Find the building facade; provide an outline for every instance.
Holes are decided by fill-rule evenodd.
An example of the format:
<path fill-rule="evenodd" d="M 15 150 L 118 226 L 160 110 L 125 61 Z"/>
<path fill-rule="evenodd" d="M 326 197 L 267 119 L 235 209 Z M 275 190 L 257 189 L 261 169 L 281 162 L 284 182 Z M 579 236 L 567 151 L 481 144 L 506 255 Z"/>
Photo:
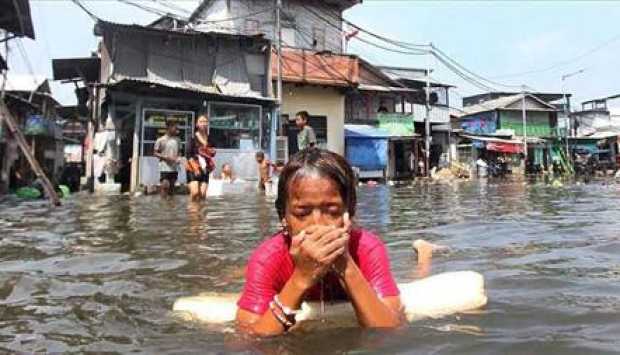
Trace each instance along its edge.
<path fill-rule="evenodd" d="M 361 2 L 361 0 L 283 0 L 281 17 L 282 31 L 282 41 L 285 46 L 337 53 L 343 53 L 342 15 L 343 11 Z M 275 1 L 271 0 L 204 0 L 191 16 L 189 22 L 193 28 L 202 31 L 212 31 L 230 33 L 238 33 L 250 35 L 262 34 L 272 41 L 276 40 Z"/>
<path fill-rule="evenodd" d="M 230 163 L 237 176 L 251 180 L 257 177 L 254 159 L 254 152 L 268 148 L 272 138 L 270 129 L 272 108 L 270 70 L 270 42 L 258 36 L 251 36 L 166 29 L 99 22 L 94 30 L 101 38 L 100 54 L 101 62 L 100 81 L 104 89 L 99 96 L 101 108 L 97 124 L 99 128 L 93 140 L 94 149 L 107 160 L 95 164 L 95 178 L 100 182 L 121 184 L 122 189 L 135 191 L 144 186 L 159 184 L 158 161 L 153 155 L 155 140 L 165 132 L 165 120 L 174 119 L 179 127 L 182 153 L 186 156 L 189 141 L 193 135 L 196 116 L 206 114 L 210 117 L 209 143 L 217 149 L 216 162 L 218 169 L 225 163 Z M 185 183 L 185 168 L 180 168 L 179 183 Z M 107 178 L 101 175 L 103 168 Z"/>

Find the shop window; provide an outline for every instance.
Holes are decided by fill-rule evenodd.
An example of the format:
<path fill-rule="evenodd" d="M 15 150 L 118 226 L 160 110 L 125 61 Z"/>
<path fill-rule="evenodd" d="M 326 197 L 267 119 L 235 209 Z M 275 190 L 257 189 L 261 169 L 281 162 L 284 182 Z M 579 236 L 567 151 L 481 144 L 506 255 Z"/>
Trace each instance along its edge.
<path fill-rule="evenodd" d="M 145 109 L 143 115 L 142 146 L 142 156 L 152 156 L 154 152 L 154 145 L 157 139 L 165 134 L 166 130 L 165 122 L 168 120 L 173 120 L 177 122 L 178 136 L 181 142 L 180 155 L 185 156 L 188 139 L 191 135 L 194 116 L 194 112 L 184 111 L 180 111 L 153 109 Z"/>
<path fill-rule="evenodd" d="M 246 105 L 227 103 L 213 103 L 209 105 L 209 142 L 216 148 L 225 149 L 258 150 L 260 146 L 261 107 L 254 105 Z"/>

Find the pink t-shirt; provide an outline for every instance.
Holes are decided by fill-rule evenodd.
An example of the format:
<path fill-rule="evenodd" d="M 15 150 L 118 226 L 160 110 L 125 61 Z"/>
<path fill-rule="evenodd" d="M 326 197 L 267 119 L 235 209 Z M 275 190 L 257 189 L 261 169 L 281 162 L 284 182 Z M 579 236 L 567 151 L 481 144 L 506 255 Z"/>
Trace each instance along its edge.
<path fill-rule="evenodd" d="M 237 304 L 239 308 L 256 314 L 262 315 L 268 308 L 275 295 L 280 292 L 293 273 L 294 269 L 293 261 L 289 251 L 290 239 L 280 233 L 263 242 L 251 255 L 246 270 L 246 281 L 242 295 Z M 370 285 L 380 297 L 399 296 L 399 291 L 391 273 L 386 249 L 383 243 L 377 236 L 363 229 L 357 229 L 350 232 L 349 251 L 355 262 Z M 330 273 L 325 276 L 323 290 L 324 300 L 347 300 L 347 295 L 339 283 L 336 275 Z M 319 282 L 305 294 L 304 300 L 319 300 L 321 291 Z"/>

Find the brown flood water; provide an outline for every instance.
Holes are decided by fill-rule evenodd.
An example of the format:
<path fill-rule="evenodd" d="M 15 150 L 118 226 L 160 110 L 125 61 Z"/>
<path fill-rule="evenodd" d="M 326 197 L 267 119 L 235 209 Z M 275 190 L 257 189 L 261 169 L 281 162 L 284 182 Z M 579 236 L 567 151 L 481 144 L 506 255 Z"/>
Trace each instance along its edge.
<path fill-rule="evenodd" d="M 52 352 L 71 353 L 98 352 L 158 354 L 218 353 L 237 351 L 276 353 L 330 354 L 347 352 L 364 353 L 518 354 L 555 353 L 561 354 L 612 353 L 620 350 L 620 186 L 601 182 L 557 188 L 539 184 L 482 181 L 445 185 L 417 185 L 410 187 L 360 187 L 358 222 L 381 235 L 388 246 L 394 272 L 399 282 L 412 280 L 414 260 L 410 242 L 418 237 L 450 246 L 452 251 L 435 259 L 432 272 L 475 270 L 485 274 L 490 301 L 483 312 L 416 322 L 397 332 L 367 331 L 356 328 L 321 329 L 240 345 L 232 327 L 213 327 L 183 322 L 170 311 L 175 298 L 207 291 L 238 292 L 243 284 L 242 271 L 249 253 L 264 238 L 277 230 L 278 225 L 273 202 L 257 195 L 240 195 L 210 199 L 207 205 L 189 207 L 186 195 L 163 201 L 157 196 L 142 197 L 74 195 L 60 208 L 51 209 L 43 201 L 21 203 L 8 199 L 0 204 L 0 352 Z"/>

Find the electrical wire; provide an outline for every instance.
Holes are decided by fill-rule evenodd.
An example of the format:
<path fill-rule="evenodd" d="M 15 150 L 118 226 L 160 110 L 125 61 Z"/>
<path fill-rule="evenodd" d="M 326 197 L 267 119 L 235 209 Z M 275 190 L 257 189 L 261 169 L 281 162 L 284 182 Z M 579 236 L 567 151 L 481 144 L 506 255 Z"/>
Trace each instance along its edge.
<path fill-rule="evenodd" d="M 87 8 L 82 3 L 80 0 L 70 0 L 76 5 L 84 12 L 94 21 L 96 22 L 101 20 L 101 18 L 97 16 L 93 13 Z"/>
<path fill-rule="evenodd" d="M 168 12 L 141 4 L 128 0 L 115 0 L 117 1 L 124 4 L 129 5 L 150 13 L 155 14 L 159 16 L 168 16 L 177 19 L 177 20 L 186 21 L 188 20 L 188 18 L 174 13 Z"/>
<path fill-rule="evenodd" d="M 536 69 L 527 71 L 508 74 L 494 77 L 497 78 L 507 78 L 523 76 L 539 73 L 550 71 L 554 69 L 568 65 L 578 61 L 608 46 L 614 42 L 620 40 L 620 34 L 613 37 L 607 41 L 597 46 L 592 48 L 585 52 L 577 56 L 551 65 L 542 69 Z"/>
<path fill-rule="evenodd" d="M 413 49 L 409 47 L 413 47 L 428 48 L 430 44 L 423 44 L 407 42 L 394 40 L 384 36 L 375 33 L 347 20 L 339 14 L 340 13 L 324 4 L 317 4 L 329 15 L 333 18 L 346 24 L 366 34 L 388 43 L 396 45 L 401 46 L 407 49 Z"/>
<path fill-rule="evenodd" d="M 390 51 L 401 54 L 416 55 L 424 55 L 429 54 L 430 51 L 426 50 L 414 49 L 413 50 L 408 48 L 408 51 L 404 51 L 392 48 L 387 47 L 373 42 L 367 39 L 362 38 L 358 36 L 353 37 L 353 38 L 372 46 L 385 50 Z M 343 36 L 344 32 L 340 26 L 332 22 L 311 8 L 307 6 L 302 4 L 301 6 L 315 17 L 325 23 L 331 27 L 336 29 Z"/>
<path fill-rule="evenodd" d="M 393 40 L 377 34 L 363 28 L 345 19 L 341 16 L 334 13 L 334 11 L 323 6 L 323 9 L 334 18 L 347 24 L 352 27 L 390 44 L 405 49 L 422 51 L 418 48 L 412 48 L 415 47 L 430 47 L 430 50 L 423 51 L 425 55 L 429 53 L 437 57 L 442 57 L 439 61 L 453 71 L 457 69 L 468 74 L 464 76 L 476 78 L 477 86 L 491 88 L 491 85 L 509 88 L 518 88 L 522 89 L 524 85 L 511 85 L 497 82 L 479 75 L 465 67 L 432 44 L 427 45 L 423 45 Z M 303 5 L 302 5 L 305 9 L 332 26 L 338 28 L 328 21 L 322 16 L 318 14 L 313 10 Z M 389 49 L 382 46 L 380 48 L 403 54 L 411 54 L 401 50 Z M 457 73 L 458 75 L 463 77 L 462 73 Z M 446 63 L 448 62 L 452 63 L 449 65 Z M 484 84 L 481 86 L 477 84 Z"/>
<path fill-rule="evenodd" d="M 477 80 L 471 73 L 467 74 L 463 72 L 463 70 L 458 69 L 457 65 L 451 63 L 451 60 L 444 58 L 441 54 L 437 55 L 431 50 L 421 50 L 417 49 L 415 52 L 409 51 L 403 51 L 379 45 L 371 42 L 373 46 L 393 52 L 410 55 L 425 55 L 432 54 L 444 65 L 460 77 L 477 87 L 487 91 L 497 91 L 493 86 L 486 84 L 481 80 Z M 316 17 L 332 27 L 336 28 L 342 33 L 344 32 L 336 25 L 312 9 L 304 5 L 301 6 Z M 356 36 L 357 37 L 352 37 L 368 44 L 369 44 L 369 41 L 364 40 Z"/>
<path fill-rule="evenodd" d="M 151 0 L 151 1 L 167 8 L 171 10 L 172 11 L 176 11 L 187 14 L 187 15 L 191 14 L 191 11 L 181 7 L 168 2 L 169 1 L 163 0 Z"/>
<path fill-rule="evenodd" d="M 236 20 L 240 19 L 244 19 L 248 18 L 268 12 L 276 10 L 275 9 L 275 7 L 269 7 L 271 8 L 264 9 L 260 11 L 255 12 L 239 16 L 222 19 L 212 20 L 210 20 L 202 19 L 195 22 L 202 24 L 203 23 L 212 23 L 227 22 Z"/>
<path fill-rule="evenodd" d="M 491 80 L 479 75 L 468 69 L 446 54 L 438 48 L 431 44 L 432 52 L 436 57 L 441 56 L 452 63 L 457 67 L 474 77 L 482 81 L 498 86 L 510 88 L 519 88 L 521 89 L 526 88 L 533 89 L 524 85 L 512 85 L 504 84 Z"/>

